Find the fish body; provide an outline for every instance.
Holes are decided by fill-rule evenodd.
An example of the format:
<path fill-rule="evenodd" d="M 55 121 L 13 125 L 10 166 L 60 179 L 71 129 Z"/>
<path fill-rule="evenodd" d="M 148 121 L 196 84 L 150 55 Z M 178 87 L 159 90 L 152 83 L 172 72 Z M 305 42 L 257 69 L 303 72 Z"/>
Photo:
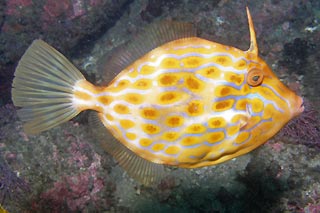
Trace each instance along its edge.
<path fill-rule="evenodd" d="M 105 87 L 95 86 L 86 80 L 76 68 L 54 49 L 42 41 L 36 41 L 28 50 L 18 66 L 14 82 L 13 99 L 16 106 L 23 107 L 20 111 L 21 119 L 26 121 L 25 129 L 33 134 L 52 127 L 72 118 L 83 110 L 96 110 L 103 127 L 109 130 L 130 153 L 150 162 L 187 168 L 195 168 L 220 163 L 247 153 L 261 145 L 274 135 L 291 119 L 303 111 L 302 99 L 281 83 L 268 66 L 258 55 L 258 50 L 250 14 L 247 9 L 250 29 L 251 43 L 249 51 L 245 51 L 196 37 L 185 37 L 167 42 L 153 49 L 127 66 Z M 108 147 L 120 162 L 126 151 L 116 152 L 114 147 Z M 37 69 L 30 67 L 34 59 L 33 54 L 41 54 Z M 48 92 L 53 98 L 43 98 Z M 31 71 L 32 77 L 27 77 Z M 44 71 L 38 70 L 44 67 Z"/>
<path fill-rule="evenodd" d="M 0 213 L 10 213 L 2 207 L 0 203 Z"/>
<path fill-rule="evenodd" d="M 84 80 L 77 83 L 75 89 L 74 105 L 79 107 L 79 110 L 92 109 L 100 112 L 100 118 L 104 124 L 118 140 L 131 150 L 152 162 L 191 168 L 219 163 L 250 151 L 263 143 L 275 133 L 267 131 L 274 125 L 276 119 L 282 119 L 282 114 L 290 109 L 286 102 L 282 97 L 283 92 L 274 90 L 265 81 L 258 89 L 247 84 L 246 77 L 248 70 L 253 69 L 263 70 L 268 68 L 263 61 L 250 58 L 250 54 L 237 49 L 195 37 L 173 41 L 153 50 L 121 72 L 107 87 L 97 88 Z"/>

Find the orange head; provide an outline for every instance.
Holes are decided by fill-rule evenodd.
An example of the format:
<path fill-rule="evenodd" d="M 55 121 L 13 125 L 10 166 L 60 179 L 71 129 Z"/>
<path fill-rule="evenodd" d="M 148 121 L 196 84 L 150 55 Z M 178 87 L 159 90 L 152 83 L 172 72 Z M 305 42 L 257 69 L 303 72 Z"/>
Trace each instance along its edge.
<path fill-rule="evenodd" d="M 250 91 L 247 93 L 246 98 L 249 100 L 248 109 L 250 117 L 260 116 L 259 122 L 253 122 L 251 118 L 248 118 L 248 125 L 244 126 L 243 130 L 248 129 L 249 125 L 255 141 L 266 141 L 275 134 L 290 120 L 304 111 L 303 103 L 303 99 L 292 91 L 281 82 L 279 78 L 275 75 L 269 67 L 258 55 L 258 49 L 254 30 L 249 10 L 247 9 L 248 18 L 250 30 L 251 44 L 246 56 L 249 61 L 248 71 L 246 75 L 246 81 Z"/>

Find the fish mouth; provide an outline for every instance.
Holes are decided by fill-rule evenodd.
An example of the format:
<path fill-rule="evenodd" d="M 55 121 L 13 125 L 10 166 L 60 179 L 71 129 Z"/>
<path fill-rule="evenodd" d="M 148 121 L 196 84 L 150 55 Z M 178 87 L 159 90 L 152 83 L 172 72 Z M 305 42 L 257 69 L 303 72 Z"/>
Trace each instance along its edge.
<path fill-rule="evenodd" d="M 298 104 L 299 108 L 297 113 L 299 114 L 303 112 L 305 108 L 303 98 L 299 96 L 298 99 Z"/>
<path fill-rule="evenodd" d="M 303 112 L 305 108 L 304 106 L 304 102 L 303 102 L 300 107 L 300 111 Z"/>
<path fill-rule="evenodd" d="M 305 109 L 305 105 L 302 97 L 295 95 L 294 99 L 290 108 L 291 108 L 291 113 L 292 117 L 295 117 L 301 114 Z"/>

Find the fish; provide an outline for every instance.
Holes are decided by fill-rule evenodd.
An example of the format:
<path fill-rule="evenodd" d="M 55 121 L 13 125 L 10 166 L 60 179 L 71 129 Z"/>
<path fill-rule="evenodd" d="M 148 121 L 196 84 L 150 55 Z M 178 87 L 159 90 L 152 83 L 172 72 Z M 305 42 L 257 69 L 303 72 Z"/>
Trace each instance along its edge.
<path fill-rule="evenodd" d="M 23 55 L 16 69 L 12 87 L 12 101 L 18 109 L 18 116 L 23 122 L 25 133 L 36 134 L 52 128 L 73 118 L 83 111 L 91 109 L 90 123 L 102 147 L 114 157 L 130 176 L 147 185 L 157 180 L 163 175 L 165 166 L 188 168 L 197 168 L 218 164 L 245 154 L 259 147 L 272 137 L 289 121 L 303 112 L 303 99 L 283 84 L 263 59 L 259 58 L 255 31 L 250 11 L 246 7 L 250 36 L 250 48 L 245 51 L 198 37 L 194 28 L 189 23 L 169 22 L 151 26 L 131 43 L 111 56 L 103 67 L 106 76 L 113 72 L 119 73 L 113 80 L 104 86 L 96 86 L 89 82 L 74 65 L 59 52 L 42 40 L 35 40 Z M 108 137 L 109 132 L 118 140 L 110 140 Z"/>
<path fill-rule="evenodd" d="M 0 203 L 0 213 L 10 213 L 2 207 Z"/>

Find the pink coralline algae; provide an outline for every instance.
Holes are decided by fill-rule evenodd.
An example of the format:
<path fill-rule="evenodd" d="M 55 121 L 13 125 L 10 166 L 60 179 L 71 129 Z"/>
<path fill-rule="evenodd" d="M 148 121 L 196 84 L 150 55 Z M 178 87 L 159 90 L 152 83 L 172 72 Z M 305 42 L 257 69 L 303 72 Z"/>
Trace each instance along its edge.
<path fill-rule="evenodd" d="M 320 196 L 319 192 L 317 188 L 315 188 L 311 193 L 310 197 L 312 201 L 312 203 L 310 203 L 305 207 L 304 208 L 304 213 L 319 213 L 320 211 Z"/>
<path fill-rule="evenodd" d="M 20 10 L 24 7 L 32 5 L 32 0 L 8 0 L 6 5 L 7 7 L 5 13 L 6 15 L 10 15 L 19 16 L 20 14 Z"/>
<path fill-rule="evenodd" d="M 88 0 L 63 0 L 59 1 L 53 0 L 47 0 L 44 6 L 43 5 L 43 10 L 42 17 L 44 21 L 48 23 L 52 23 L 56 21 L 59 17 L 67 20 L 71 20 L 80 17 L 84 15 L 90 10 L 94 7 L 96 7 L 104 3 L 100 0 L 90 0 L 88 3 Z"/>
<path fill-rule="evenodd" d="M 48 15 L 50 17 L 55 17 L 53 18 L 60 16 L 68 10 L 71 5 L 70 6 L 70 1 L 62 0 L 63 1 L 48 0 L 44 6 L 43 7 L 44 10 L 47 16 Z"/>
<path fill-rule="evenodd" d="M 101 156 L 94 152 L 93 148 L 85 141 L 80 137 L 64 129 L 65 142 L 69 145 L 66 149 L 66 154 L 60 154 L 57 146 L 53 146 L 51 155 L 49 154 L 47 159 L 56 162 L 59 164 L 63 162 L 67 173 L 62 174 L 61 177 L 57 177 L 57 181 L 53 183 L 53 186 L 40 194 L 38 199 L 33 202 L 33 210 L 41 212 L 45 208 L 49 208 L 53 212 L 75 212 L 87 210 L 88 205 L 97 209 L 101 206 L 106 206 L 105 199 L 101 198 L 105 195 L 100 191 L 106 191 L 102 189 L 108 188 L 108 178 L 101 168 Z"/>
<path fill-rule="evenodd" d="M 306 207 L 305 207 L 303 212 L 306 213 L 319 213 L 320 211 L 320 204 L 310 204 Z"/>
<path fill-rule="evenodd" d="M 90 0 L 89 4 L 92 6 L 97 6 L 102 4 L 103 3 L 102 0 Z"/>
<path fill-rule="evenodd" d="M 84 143 L 77 143 L 73 142 L 70 144 L 70 148 L 69 146 L 68 150 L 71 154 L 72 152 L 72 158 L 69 158 L 68 161 L 69 166 L 70 166 L 76 163 L 77 167 L 81 168 L 82 167 L 86 166 L 85 164 L 87 163 L 88 159 L 87 155 L 83 152 L 81 151 L 84 150 L 87 148 L 88 148 L 88 144 Z"/>
<path fill-rule="evenodd" d="M 59 212 L 63 207 L 68 210 L 73 212 L 82 210 L 89 204 L 99 206 L 101 201 L 98 194 L 104 188 L 105 184 L 104 180 L 99 177 L 97 173 L 97 168 L 100 167 L 100 156 L 95 153 L 93 162 L 87 170 L 76 175 L 72 175 L 61 178 L 59 181 L 55 182 L 52 188 L 41 194 L 41 202 L 50 203 L 50 207 L 52 208 L 53 212 Z M 34 204 L 34 207 L 40 205 L 39 204 Z"/>

